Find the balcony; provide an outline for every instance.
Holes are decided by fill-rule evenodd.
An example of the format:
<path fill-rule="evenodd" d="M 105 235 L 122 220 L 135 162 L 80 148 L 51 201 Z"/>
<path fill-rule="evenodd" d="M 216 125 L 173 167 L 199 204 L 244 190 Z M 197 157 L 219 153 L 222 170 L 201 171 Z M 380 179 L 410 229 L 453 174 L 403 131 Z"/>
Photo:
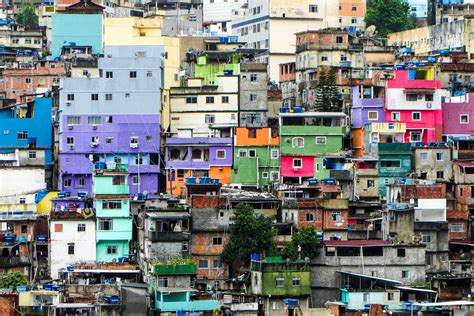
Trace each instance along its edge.
<path fill-rule="evenodd" d="M 330 170 L 330 178 L 333 178 L 337 180 L 344 181 L 352 181 L 353 179 L 353 177 L 352 170 Z"/>
<path fill-rule="evenodd" d="M 154 231 L 148 231 L 147 234 L 148 239 L 149 239 L 153 242 L 175 242 L 188 241 L 190 238 L 190 233 L 188 232 L 184 232 L 162 231 L 158 232 Z"/>
<path fill-rule="evenodd" d="M 30 259 L 27 257 L 1 257 L 0 260 L 0 268 L 9 268 L 21 266 L 26 266 L 31 265 Z"/>

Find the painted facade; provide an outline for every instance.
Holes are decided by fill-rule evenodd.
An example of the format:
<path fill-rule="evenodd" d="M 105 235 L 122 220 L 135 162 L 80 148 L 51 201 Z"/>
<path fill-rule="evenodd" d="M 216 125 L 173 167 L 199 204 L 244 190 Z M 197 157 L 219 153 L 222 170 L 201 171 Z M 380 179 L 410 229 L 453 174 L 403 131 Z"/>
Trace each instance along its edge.
<path fill-rule="evenodd" d="M 281 173 L 281 177 L 293 178 L 299 181 L 304 178 L 318 177 L 319 172 L 323 169 L 321 158 L 328 155 L 339 155 L 343 148 L 343 139 L 346 129 L 346 115 L 342 113 L 305 112 L 307 113 L 280 113 L 280 139 Z"/>
<path fill-rule="evenodd" d="M 379 160 L 378 164 L 379 186 L 379 195 L 386 198 L 386 186 L 401 178 L 406 178 L 412 171 L 412 148 L 410 143 L 378 143 L 378 152 Z"/>
<path fill-rule="evenodd" d="M 443 124 L 443 137 L 446 138 L 474 134 L 474 95 L 472 92 L 463 97 L 452 97 L 450 101 L 442 104 L 443 110 L 443 122 L 449 122 L 449 124 Z"/>
<path fill-rule="evenodd" d="M 387 80 L 386 97 L 386 122 L 402 122 L 406 123 L 407 130 L 404 137 L 404 142 L 422 142 L 426 143 L 431 142 L 441 141 L 443 129 L 441 101 L 445 94 L 444 90 L 441 89 L 441 81 L 433 79 L 434 68 L 417 68 L 405 70 L 396 70 L 394 73 L 394 80 Z"/>
<path fill-rule="evenodd" d="M 272 183 L 279 181 L 280 153 L 279 155 L 279 139 L 277 134 L 270 128 L 260 128 L 255 129 L 239 128 L 235 129 L 233 168 L 231 175 L 231 184 L 240 184 L 244 186 L 250 186 L 259 188 L 263 188 Z"/>
<path fill-rule="evenodd" d="M 220 183 L 231 183 L 231 172 L 233 156 L 232 139 L 227 137 L 221 138 L 213 138 L 198 137 L 190 138 L 173 137 L 166 140 L 165 156 L 167 179 L 167 191 L 175 195 L 184 195 L 185 181 L 186 177 L 209 177 L 219 179 Z"/>
<path fill-rule="evenodd" d="M 151 196 L 159 192 L 160 113 L 160 93 L 163 69 L 160 67 L 162 59 L 162 46 L 113 46 L 106 48 L 107 57 L 98 60 L 101 78 L 65 78 L 62 83 L 62 90 L 60 96 L 60 108 L 62 112 L 60 119 L 59 144 L 60 156 L 60 188 L 76 194 L 82 190 L 91 193 L 92 167 L 95 162 L 115 162 L 129 165 L 129 182 L 131 195 L 146 192 Z"/>
<path fill-rule="evenodd" d="M 128 170 L 128 166 L 123 164 L 113 164 L 104 166 L 99 165 L 94 169 L 93 184 L 93 192 L 95 201 L 96 215 L 96 260 L 108 262 L 122 258 L 128 258 L 130 251 L 130 242 L 132 239 L 132 219 L 130 215 L 130 190 L 127 182 Z"/>

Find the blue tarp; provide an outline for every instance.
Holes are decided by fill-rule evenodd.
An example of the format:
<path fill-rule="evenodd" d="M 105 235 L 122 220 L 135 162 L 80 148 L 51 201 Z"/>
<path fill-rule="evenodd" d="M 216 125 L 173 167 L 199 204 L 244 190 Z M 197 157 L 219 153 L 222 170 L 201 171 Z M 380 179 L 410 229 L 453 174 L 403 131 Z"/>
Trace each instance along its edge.
<path fill-rule="evenodd" d="M 47 190 L 41 190 L 43 191 L 39 191 L 35 196 L 35 204 L 37 204 L 50 192 Z"/>

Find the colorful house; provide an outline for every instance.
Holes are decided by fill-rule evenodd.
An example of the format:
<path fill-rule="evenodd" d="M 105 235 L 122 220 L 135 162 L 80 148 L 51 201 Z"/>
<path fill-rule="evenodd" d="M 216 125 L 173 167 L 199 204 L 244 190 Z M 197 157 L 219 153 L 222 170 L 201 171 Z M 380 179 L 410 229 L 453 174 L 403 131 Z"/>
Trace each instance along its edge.
<path fill-rule="evenodd" d="M 167 139 L 165 151 L 167 182 L 167 191 L 174 195 L 185 196 L 185 179 L 188 177 L 207 177 L 219 179 L 219 182 L 226 184 L 230 183 L 231 179 L 232 157 L 232 139 L 228 137 L 218 138 L 208 137 L 199 137 L 189 138 L 173 137 Z"/>
<path fill-rule="evenodd" d="M 370 94 L 366 95 L 365 90 L 360 91 L 359 87 L 352 87 L 352 109 L 351 107 L 352 115 L 352 147 L 356 156 L 363 156 L 364 152 L 364 127 L 366 124 L 378 122 L 385 122 L 384 98 L 371 98 L 371 93 L 370 95 L 371 88 L 368 88 Z"/>
<path fill-rule="evenodd" d="M 268 128 L 259 128 L 255 129 L 249 128 L 238 128 L 235 130 L 234 145 L 234 160 L 233 169 L 231 173 L 231 183 L 243 186 L 255 187 L 258 189 L 263 188 L 274 182 L 279 182 L 279 176 L 280 159 L 279 150 L 279 138 L 276 129 Z"/>
<path fill-rule="evenodd" d="M 124 257 L 128 258 L 130 249 L 130 242 L 132 239 L 132 219 L 130 215 L 130 190 L 127 182 L 128 176 L 128 165 L 111 163 L 106 165 L 102 163 L 95 164 L 93 180 L 93 192 L 95 200 L 96 216 L 96 260 L 109 262 Z"/>
<path fill-rule="evenodd" d="M 441 103 L 447 92 L 441 88 L 441 80 L 433 80 L 434 68 L 410 68 L 403 70 L 396 70 L 394 73 L 394 78 L 386 82 L 386 121 L 392 123 L 401 122 L 406 123 L 407 130 L 404 137 L 404 142 L 424 142 L 424 143 L 441 141 L 443 131 Z"/>
<path fill-rule="evenodd" d="M 323 171 L 323 158 L 329 155 L 340 155 L 343 150 L 343 140 L 346 130 L 346 122 L 347 118 L 344 113 L 334 112 L 305 112 L 301 113 L 280 113 L 279 119 L 280 123 L 280 134 L 281 176 L 284 182 L 300 183 L 305 179 L 319 177 L 318 174 Z"/>
<path fill-rule="evenodd" d="M 51 48 L 53 57 L 59 57 L 69 51 L 79 51 L 85 54 L 98 54 L 102 52 L 103 16 L 102 12 L 105 8 L 93 2 L 94 1 L 80 0 L 77 3 L 67 6 L 63 12 L 52 14 L 52 39 Z"/>
<path fill-rule="evenodd" d="M 364 152 L 369 155 L 376 155 L 379 143 L 404 143 L 404 136 L 406 132 L 406 123 L 371 123 L 364 126 L 364 145 L 365 147 Z"/>
<path fill-rule="evenodd" d="M 380 143 L 378 146 L 378 151 L 379 161 L 378 165 L 379 185 L 379 195 L 382 197 L 386 197 L 387 185 L 399 180 L 403 181 L 412 171 L 412 147 L 410 143 Z"/>
<path fill-rule="evenodd" d="M 146 192 L 150 197 L 159 192 L 159 181 L 160 167 L 159 163 L 160 141 L 160 100 L 161 96 L 162 56 L 163 48 L 159 46 L 109 46 L 105 48 L 107 57 L 97 59 L 101 74 L 99 78 L 76 77 L 66 78 L 61 83 L 60 101 L 59 134 L 60 167 L 59 188 L 69 191 L 74 195 L 83 191 L 91 193 L 92 167 L 96 162 L 125 164 L 129 166 L 127 183 L 129 184 L 131 194 L 138 195 Z"/>
<path fill-rule="evenodd" d="M 443 110 L 443 122 L 445 122 L 443 126 L 443 139 L 448 139 L 451 137 L 456 137 L 470 135 L 474 135 L 474 93 L 470 93 L 461 97 L 452 97 L 449 101 L 442 104 Z M 449 122 L 449 124 L 445 123 Z"/>

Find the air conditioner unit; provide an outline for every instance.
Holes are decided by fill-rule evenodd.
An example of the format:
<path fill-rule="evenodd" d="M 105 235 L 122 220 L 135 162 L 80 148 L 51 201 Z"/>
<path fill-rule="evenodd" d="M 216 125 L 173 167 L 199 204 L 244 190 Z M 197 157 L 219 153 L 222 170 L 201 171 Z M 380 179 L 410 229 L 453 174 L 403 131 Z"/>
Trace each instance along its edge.
<path fill-rule="evenodd" d="M 91 147 L 97 147 L 99 144 L 99 142 L 92 142 L 90 143 Z"/>
<path fill-rule="evenodd" d="M 69 147 L 70 150 L 74 150 L 75 147 L 74 144 L 70 144 Z"/>
<path fill-rule="evenodd" d="M 293 171 L 297 172 L 300 168 L 301 167 L 293 167 Z"/>
<path fill-rule="evenodd" d="M 138 148 L 138 143 L 130 143 L 130 148 Z"/>
<path fill-rule="evenodd" d="M 97 130 L 97 125 L 94 125 L 92 126 L 93 130 Z"/>
<path fill-rule="evenodd" d="M 71 130 L 73 129 L 73 125 L 68 125 L 68 129 Z"/>
<path fill-rule="evenodd" d="M 70 102 L 66 102 L 66 106 L 71 106 L 73 104 Z"/>

